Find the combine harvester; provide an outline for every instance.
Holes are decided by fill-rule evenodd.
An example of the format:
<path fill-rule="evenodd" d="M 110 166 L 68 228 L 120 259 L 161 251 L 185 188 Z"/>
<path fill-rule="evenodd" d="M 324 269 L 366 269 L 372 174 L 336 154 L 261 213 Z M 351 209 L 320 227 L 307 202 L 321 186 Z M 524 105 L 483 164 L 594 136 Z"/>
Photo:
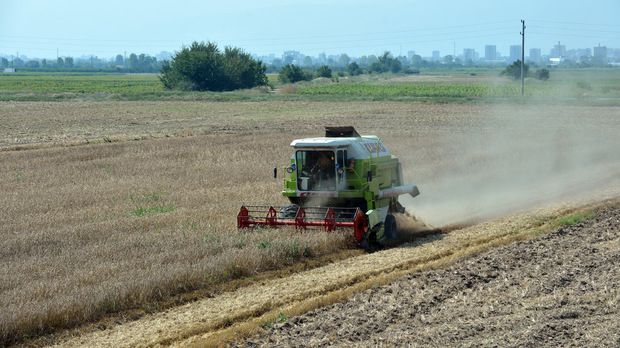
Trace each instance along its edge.
<path fill-rule="evenodd" d="M 282 193 L 293 204 L 285 207 L 269 206 L 242 206 L 237 217 L 237 225 L 240 229 L 261 226 L 273 227 L 282 226 L 294 226 L 302 231 L 309 227 L 319 227 L 331 232 L 337 229 L 351 229 L 356 240 L 364 249 L 372 249 L 391 244 L 396 238 L 396 220 L 393 214 L 406 212 L 398 200 L 398 196 L 409 193 L 413 198 L 419 194 L 418 188 L 412 184 L 404 185 L 402 181 L 402 170 L 398 159 L 390 153 L 377 136 L 368 135 L 360 136 L 353 127 L 326 127 L 325 137 L 298 139 L 290 143 L 294 150 L 287 172 Z M 277 167 L 273 175 L 277 178 Z"/>

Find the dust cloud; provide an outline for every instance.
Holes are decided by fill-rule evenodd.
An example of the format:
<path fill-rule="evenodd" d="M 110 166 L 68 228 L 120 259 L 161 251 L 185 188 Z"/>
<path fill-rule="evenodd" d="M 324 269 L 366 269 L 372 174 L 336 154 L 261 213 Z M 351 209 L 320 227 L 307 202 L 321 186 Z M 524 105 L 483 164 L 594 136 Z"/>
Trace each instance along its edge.
<path fill-rule="evenodd" d="M 553 202 L 595 199 L 601 199 L 612 190 L 618 195 L 620 184 L 620 107 L 602 108 L 594 106 L 530 105 L 516 105 L 489 106 L 482 115 L 466 126 L 440 134 L 437 143 L 440 148 L 431 151 L 436 158 L 417 158 L 418 166 L 424 166 L 424 161 L 432 162 L 432 168 L 427 168 L 422 176 L 415 172 L 416 166 L 403 166 L 407 178 L 413 178 L 422 193 L 416 198 L 402 196 L 401 203 L 413 214 L 430 225 L 437 226 L 491 218 L 532 208 Z"/>

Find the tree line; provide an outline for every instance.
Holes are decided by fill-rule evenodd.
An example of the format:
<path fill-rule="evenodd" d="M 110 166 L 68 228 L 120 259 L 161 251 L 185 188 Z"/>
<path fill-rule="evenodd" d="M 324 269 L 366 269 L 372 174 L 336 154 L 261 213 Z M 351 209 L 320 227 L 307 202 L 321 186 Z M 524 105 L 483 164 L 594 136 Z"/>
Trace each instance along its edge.
<path fill-rule="evenodd" d="M 56 59 L 24 59 L 17 57 L 10 59 L 4 57 L 0 58 L 0 68 L 14 68 L 22 70 L 55 71 L 89 70 L 119 72 L 152 73 L 160 72 L 163 62 L 152 56 L 145 54 L 141 54 L 131 53 L 126 60 L 124 55 L 118 54 L 112 59 L 103 59 L 95 56 L 83 58 L 63 57 L 59 57 Z"/>

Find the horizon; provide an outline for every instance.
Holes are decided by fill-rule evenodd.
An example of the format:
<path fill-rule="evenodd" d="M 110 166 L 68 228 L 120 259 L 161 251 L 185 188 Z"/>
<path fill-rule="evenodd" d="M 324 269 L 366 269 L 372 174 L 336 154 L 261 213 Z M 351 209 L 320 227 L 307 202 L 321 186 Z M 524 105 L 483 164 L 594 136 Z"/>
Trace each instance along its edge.
<path fill-rule="evenodd" d="M 358 1 L 344 0 L 334 4 L 325 0 L 306 0 L 294 5 L 281 0 L 258 3 L 242 0 L 210 4 L 192 0 L 173 7 L 162 7 L 163 1 L 140 1 L 128 3 L 112 0 L 102 4 L 83 3 L 75 0 L 64 1 L 62 6 L 39 0 L 8 0 L 0 16 L 0 55 L 44 59 L 63 57 L 89 57 L 110 58 L 125 52 L 156 56 L 163 52 L 173 53 L 194 41 L 211 41 L 220 45 L 238 47 L 256 56 L 281 55 L 286 51 L 297 51 L 309 56 L 346 54 L 352 57 L 390 52 L 395 56 L 406 56 L 410 50 L 423 57 L 430 57 L 433 50 L 439 50 L 441 56 L 463 54 L 464 49 L 471 48 L 482 54 L 486 45 L 495 45 L 502 56 L 508 56 L 510 45 L 520 45 L 521 18 L 526 21 L 526 53 L 531 48 L 539 48 L 544 56 L 559 41 L 569 49 L 591 49 L 599 44 L 612 49 L 620 49 L 620 27 L 616 18 L 620 10 L 620 2 L 608 0 L 590 2 L 588 17 L 583 19 L 583 3 L 570 0 L 559 6 L 527 0 L 520 4 L 500 4 L 490 1 L 475 0 L 466 4 L 456 1 L 447 1 L 439 8 L 420 2 L 411 3 L 401 0 L 379 5 L 367 0 Z M 481 18 L 474 22 L 469 18 Z"/>

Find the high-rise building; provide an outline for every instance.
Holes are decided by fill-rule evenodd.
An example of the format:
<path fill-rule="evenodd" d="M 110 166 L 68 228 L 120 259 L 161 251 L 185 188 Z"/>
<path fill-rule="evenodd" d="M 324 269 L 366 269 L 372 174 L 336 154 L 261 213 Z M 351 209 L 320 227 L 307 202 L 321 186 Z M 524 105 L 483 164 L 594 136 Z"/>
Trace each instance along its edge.
<path fill-rule="evenodd" d="M 475 50 L 472 48 L 464 48 L 463 51 L 463 59 L 466 63 L 470 62 L 469 63 L 473 62 L 477 60 L 477 56 Z"/>
<path fill-rule="evenodd" d="M 550 54 L 551 57 L 564 57 L 566 54 L 566 47 L 565 45 L 561 45 L 561 44 L 558 40 L 558 43 L 551 49 Z"/>
<path fill-rule="evenodd" d="M 602 46 L 599 44 L 598 46 L 593 48 L 593 61 L 598 64 L 607 64 L 608 60 L 607 59 L 608 51 L 607 53 L 607 48 L 606 46 Z"/>
<path fill-rule="evenodd" d="M 539 48 L 531 48 L 529 51 L 529 60 L 533 62 L 540 62 L 542 57 L 541 54 L 541 49 Z"/>
<path fill-rule="evenodd" d="M 490 60 L 495 60 L 497 57 L 497 53 L 496 46 L 494 45 L 486 45 L 485 48 L 485 60 L 492 61 Z"/>
<path fill-rule="evenodd" d="M 510 49 L 509 63 L 511 63 L 518 60 L 521 60 L 521 45 L 512 45 L 511 44 Z"/>
<path fill-rule="evenodd" d="M 432 51 L 432 60 L 435 61 L 439 61 L 441 59 L 440 52 L 439 50 L 436 50 Z"/>
<path fill-rule="evenodd" d="M 593 48 L 593 57 L 596 58 L 600 59 L 607 58 L 607 48 L 606 46 L 602 46 L 599 44 L 598 46 Z"/>

